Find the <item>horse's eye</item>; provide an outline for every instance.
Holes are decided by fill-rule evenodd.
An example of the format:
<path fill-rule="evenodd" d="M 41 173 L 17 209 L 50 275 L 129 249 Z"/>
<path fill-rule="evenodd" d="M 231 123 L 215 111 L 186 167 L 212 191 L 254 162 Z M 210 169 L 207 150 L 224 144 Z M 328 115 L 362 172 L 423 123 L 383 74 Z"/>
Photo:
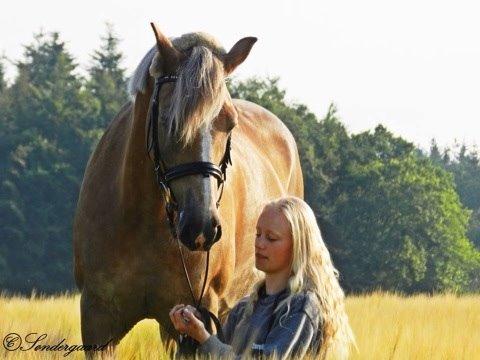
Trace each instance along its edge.
<path fill-rule="evenodd" d="M 233 130 L 237 124 L 237 121 L 234 119 L 230 117 L 227 119 L 226 120 L 226 129 L 227 133 Z"/>

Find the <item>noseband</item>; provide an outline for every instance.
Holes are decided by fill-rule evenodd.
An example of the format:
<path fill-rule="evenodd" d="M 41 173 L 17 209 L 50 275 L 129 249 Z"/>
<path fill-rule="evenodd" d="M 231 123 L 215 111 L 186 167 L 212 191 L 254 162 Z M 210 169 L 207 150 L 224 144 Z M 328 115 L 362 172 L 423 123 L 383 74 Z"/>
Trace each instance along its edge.
<path fill-rule="evenodd" d="M 210 162 L 201 161 L 182 164 L 167 169 L 164 162 L 161 157 L 158 134 L 159 110 L 159 96 L 162 85 L 166 83 L 175 82 L 179 77 L 175 75 L 168 75 L 155 78 L 155 85 L 151 100 L 149 120 L 147 134 L 147 154 L 153 147 L 155 179 L 164 197 L 167 216 L 172 237 L 177 240 L 183 266 L 184 273 L 189 286 L 191 296 L 196 307 L 201 313 L 207 328 L 211 333 L 211 325 L 209 320 L 212 319 L 217 329 L 217 335 L 223 339 L 222 329 L 218 318 L 207 309 L 202 307 L 201 303 L 207 281 L 209 265 L 209 250 L 207 254 L 205 274 L 200 296 L 197 300 L 193 292 L 193 290 L 186 266 L 180 241 L 178 237 L 174 222 L 174 217 L 175 213 L 178 209 L 178 204 L 173 194 L 170 184 L 173 180 L 187 176 L 200 174 L 206 177 L 212 176 L 216 178 L 220 192 L 219 197 L 216 203 L 216 207 L 218 208 L 223 194 L 224 184 L 226 180 L 226 171 L 229 164 L 231 165 L 231 131 L 228 135 L 225 152 L 219 166 Z M 221 231 L 220 232 L 217 241 L 221 236 Z"/>

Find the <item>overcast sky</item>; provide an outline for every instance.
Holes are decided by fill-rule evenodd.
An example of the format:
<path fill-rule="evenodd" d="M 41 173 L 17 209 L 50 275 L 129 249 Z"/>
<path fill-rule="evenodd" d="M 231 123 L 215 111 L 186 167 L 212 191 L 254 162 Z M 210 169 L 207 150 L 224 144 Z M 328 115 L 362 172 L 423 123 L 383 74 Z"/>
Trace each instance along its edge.
<path fill-rule="evenodd" d="M 155 42 L 149 23 L 154 20 L 167 36 L 176 36 L 193 31 L 205 31 L 217 37 L 228 50 L 236 41 L 245 36 L 255 36 L 259 39 L 249 57 L 235 73 L 241 78 L 252 76 L 279 76 L 290 100 L 305 104 L 321 118 L 332 101 L 337 105 L 339 115 L 351 133 L 371 129 L 380 122 L 393 132 L 427 149 L 433 136 L 440 145 L 452 145 L 455 139 L 471 146 L 480 144 L 480 2 L 467 0 L 445 1 L 377 1 L 373 0 L 353 1 L 260 0 L 226 1 L 142 1 L 84 0 L 79 2 L 54 0 L 32 1 L 17 0 L 4 3 L 0 15 L 0 51 L 13 61 L 21 58 L 24 45 L 32 42 L 34 31 L 59 31 L 69 50 L 84 68 L 88 65 L 91 53 L 100 46 L 100 36 L 105 33 L 105 22 L 111 22 L 121 40 L 120 47 L 125 56 L 124 66 L 131 72 L 144 54 Z M 10 78 L 15 74 L 11 65 L 7 73 Z"/>

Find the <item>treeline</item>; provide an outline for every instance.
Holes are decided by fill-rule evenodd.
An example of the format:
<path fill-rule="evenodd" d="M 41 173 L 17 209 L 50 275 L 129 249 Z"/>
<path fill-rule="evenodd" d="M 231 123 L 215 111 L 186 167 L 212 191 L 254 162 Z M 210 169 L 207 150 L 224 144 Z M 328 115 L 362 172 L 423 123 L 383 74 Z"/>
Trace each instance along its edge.
<path fill-rule="evenodd" d="M 306 199 L 314 209 L 335 264 L 341 273 L 341 282 L 348 292 L 358 292 L 376 289 L 401 291 L 406 293 L 447 291 L 464 292 L 480 292 L 480 169 L 478 152 L 463 146 L 456 156 L 448 149 L 441 151 L 433 140 L 429 153 L 424 153 L 406 140 L 395 136 L 380 124 L 371 132 L 349 134 L 337 116 L 333 104 L 324 118 L 319 119 L 303 105 L 289 103 L 285 98 L 285 91 L 279 88 L 277 79 L 251 79 L 244 81 L 233 81 L 229 86 L 232 96 L 253 101 L 269 109 L 284 121 L 296 138 L 304 171 Z M 86 76 L 80 75 L 78 65 L 57 33 L 36 35 L 33 43 L 25 47 L 24 58 L 16 64 L 18 74 L 10 85 L 4 78 L 3 66 L 0 62 L 0 289 L 28 294 L 33 288 L 48 293 L 73 289 L 71 231 L 74 211 L 84 170 L 89 156 L 106 127 L 124 102 L 128 101 L 125 70 L 121 67 L 122 55 L 118 48 L 118 39 L 109 26 L 100 48 L 93 52 Z"/>
<path fill-rule="evenodd" d="M 463 147 L 458 157 L 452 158 L 448 148 L 440 155 L 437 145 L 433 141 L 431 152 L 426 154 L 406 140 L 395 136 L 380 124 L 372 131 L 350 135 L 337 117 L 333 104 L 323 119 L 319 119 L 303 105 L 289 104 L 285 101 L 285 91 L 278 88 L 278 80 L 252 80 L 232 85 L 232 96 L 245 98 L 266 107 L 281 118 L 294 134 L 299 148 L 305 180 L 305 197 L 315 210 L 325 240 L 331 252 L 335 264 L 340 271 L 342 284 L 347 291 L 358 292 L 380 289 L 408 293 L 450 291 L 480 291 L 480 228 L 479 215 L 480 168 L 478 154 Z"/>
<path fill-rule="evenodd" d="M 123 103 L 127 101 L 125 71 L 121 66 L 122 55 L 117 49 L 118 41 L 109 27 L 100 48 L 92 54 L 87 77 L 80 76 L 78 66 L 57 33 L 36 35 L 33 43 L 25 47 L 24 58 L 16 64 L 17 74 L 11 86 L 6 84 L 2 70 L 0 74 L 0 178 L 0 289 L 28 293 L 34 288 L 48 293 L 74 288 L 72 265 L 72 221 L 83 173 L 90 154 L 105 128 Z"/>

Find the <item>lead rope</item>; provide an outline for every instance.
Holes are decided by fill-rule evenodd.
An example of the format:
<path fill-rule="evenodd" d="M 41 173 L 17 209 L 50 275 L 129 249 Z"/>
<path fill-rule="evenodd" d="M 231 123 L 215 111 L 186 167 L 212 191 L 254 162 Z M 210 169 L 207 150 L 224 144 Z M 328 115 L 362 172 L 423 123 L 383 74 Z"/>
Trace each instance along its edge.
<path fill-rule="evenodd" d="M 205 290 L 207 279 L 208 278 L 209 264 L 210 251 L 207 251 L 207 257 L 206 261 L 205 274 L 201 291 L 198 300 L 196 298 L 194 294 L 193 289 L 188 272 L 185 261 L 181 243 L 178 237 L 177 238 L 177 242 L 182 262 L 184 272 L 187 282 L 189 286 L 190 293 L 195 307 L 198 311 L 201 306 L 201 303 Z"/>
<path fill-rule="evenodd" d="M 191 297 L 194 305 L 197 310 L 200 306 L 204 293 L 208 276 L 209 266 L 209 259 L 210 251 L 207 251 L 207 255 L 205 273 L 204 279 L 200 295 L 197 301 L 193 291 L 193 287 L 189 276 L 182 248 L 182 245 L 176 231 L 174 223 L 174 217 L 173 208 L 168 208 L 168 204 L 166 210 L 171 234 L 177 242 L 178 247 L 182 263 L 184 274 L 187 281 Z"/>

